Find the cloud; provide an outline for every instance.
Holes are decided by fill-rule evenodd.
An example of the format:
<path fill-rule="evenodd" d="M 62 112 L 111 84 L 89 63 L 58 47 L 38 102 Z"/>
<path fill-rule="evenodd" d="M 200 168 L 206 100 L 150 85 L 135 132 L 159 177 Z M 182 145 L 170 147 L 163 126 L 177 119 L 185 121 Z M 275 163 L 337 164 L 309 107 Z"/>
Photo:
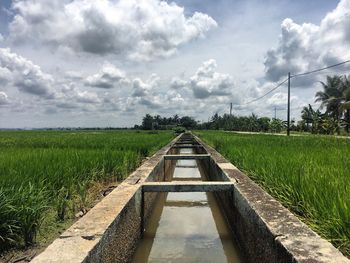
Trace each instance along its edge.
<path fill-rule="evenodd" d="M 58 108 L 65 109 L 77 109 L 78 107 L 79 106 L 75 103 L 73 102 L 69 102 L 61 101 L 63 102 L 59 102 L 54 105 Z"/>
<path fill-rule="evenodd" d="M 99 110 L 95 107 L 101 106 L 103 101 L 103 94 L 89 91 L 83 90 L 83 86 L 79 85 L 79 82 L 75 83 L 76 82 L 71 82 L 63 85 L 60 92 L 57 97 L 49 106 L 55 106 L 60 109 L 67 110 L 76 109 L 83 110 L 88 108 L 86 107 L 94 107 L 95 110 Z M 105 104 L 109 104 L 108 100 Z"/>
<path fill-rule="evenodd" d="M 52 88 L 54 81 L 51 75 L 45 73 L 41 71 L 40 67 L 34 64 L 30 61 L 23 57 L 14 53 L 10 49 L 4 48 L 0 48 L 0 82 L 8 85 L 12 85 L 18 88 L 18 90 L 45 98 L 50 99 L 55 98 L 55 92 Z"/>
<path fill-rule="evenodd" d="M 234 85 L 232 77 L 229 75 L 216 72 L 217 65 L 215 60 L 211 59 L 212 60 L 204 61 L 202 65 L 197 71 L 190 79 L 190 88 L 192 89 L 194 97 L 200 99 L 204 99 L 208 98 L 212 96 L 226 96 L 231 95 Z"/>
<path fill-rule="evenodd" d="M 184 80 L 180 78 L 176 77 L 175 77 L 173 78 L 172 78 L 170 82 L 170 86 L 171 88 L 177 90 L 175 89 L 180 89 L 186 87 L 187 83 L 188 85 L 187 81 Z"/>
<path fill-rule="evenodd" d="M 266 55 L 265 64 L 266 76 L 269 81 L 277 81 L 283 78 L 287 77 L 288 71 L 294 74 L 328 66 L 345 60 L 350 59 L 350 35 L 349 31 L 350 23 L 350 0 L 341 0 L 336 8 L 331 12 L 326 15 L 319 25 L 309 23 L 299 24 L 288 18 L 284 20 L 281 26 L 281 33 L 279 42 L 276 48 L 269 50 Z M 307 77 L 298 78 L 293 85 L 306 87 L 312 85 L 315 81 L 315 75 Z"/>
<path fill-rule="evenodd" d="M 10 70 L 5 67 L 2 67 L 1 65 L 0 70 L 0 83 L 3 87 L 5 85 L 11 80 L 12 76 Z"/>
<path fill-rule="evenodd" d="M 176 4 L 158 0 L 149 0 L 141 1 L 135 0 L 105 1 L 74 0 L 69 2 L 58 0 L 44 0 L 40 1 L 30 0 L 18 0 L 13 3 L 12 9 L 16 12 L 10 26 L 10 38 L 13 42 L 18 44 L 31 41 L 45 43 L 57 48 L 68 48 L 75 51 L 101 55 L 114 54 L 134 60 L 151 60 L 157 57 L 166 57 L 175 53 L 178 47 L 198 38 L 205 37 L 208 31 L 217 26 L 215 20 L 206 14 L 196 12 L 190 16 L 185 16 L 184 9 Z"/>
<path fill-rule="evenodd" d="M 281 106 L 286 108 L 287 100 L 288 97 L 287 93 L 279 92 L 277 93 L 276 93 L 266 100 L 267 105 L 272 106 Z M 297 102 L 298 98 L 297 96 L 291 96 L 291 101 L 294 105 L 294 102 Z"/>
<path fill-rule="evenodd" d="M 85 91 L 80 92 L 78 91 L 76 95 L 76 98 L 77 102 L 84 103 L 91 103 L 93 104 L 100 103 L 100 100 L 96 93 L 89 92 Z"/>
<path fill-rule="evenodd" d="M 8 97 L 6 93 L 5 92 L 1 92 L 0 90 L 0 105 L 5 105 L 9 103 Z"/>
<path fill-rule="evenodd" d="M 143 97 L 147 95 L 149 90 L 151 89 L 151 86 L 148 84 L 144 83 L 141 79 L 137 78 L 135 79 L 134 79 L 132 84 L 133 88 L 133 91 L 132 96 L 135 97 Z"/>
<path fill-rule="evenodd" d="M 107 63 L 102 67 L 102 68 L 100 72 L 91 76 L 87 77 L 85 83 L 89 86 L 99 88 L 108 89 L 113 88 L 121 84 L 127 84 L 129 81 L 126 77 L 125 73 L 111 64 Z"/>
<path fill-rule="evenodd" d="M 135 78 L 132 82 L 132 87 L 133 91 L 132 96 L 135 97 L 143 97 L 155 95 L 151 92 L 153 91 L 159 87 L 160 78 L 155 74 L 151 74 L 150 76 L 145 82 L 143 81 L 139 78 Z"/>
<path fill-rule="evenodd" d="M 154 102 L 154 100 L 152 99 L 145 98 L 141 98 L 139 102 L 141 103 L 139 104 L 146 106 L 147 108 L 154 109 L 158 109 L 162 107 L 162 105 L 158 103 Z"/>

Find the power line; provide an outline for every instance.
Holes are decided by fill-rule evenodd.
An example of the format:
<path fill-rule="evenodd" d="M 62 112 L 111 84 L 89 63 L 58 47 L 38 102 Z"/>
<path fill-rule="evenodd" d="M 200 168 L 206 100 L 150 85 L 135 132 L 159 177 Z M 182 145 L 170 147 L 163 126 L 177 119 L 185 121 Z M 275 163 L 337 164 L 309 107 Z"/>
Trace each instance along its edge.
<path fill-rule="evenodd" d="M 335 64 L 322 68 L 316 69 L 311 71 L 290 75 L 290 78 L 292 78 L 307 75 L 325 70 L 331 68 L 339 66 L 350 62 L 350 60 L 348 60 Z M 278 84 L 272 89 L 263 95 L 246 103 L 238 105 L 239 106 L 244 106 L 250 104 L 259 100 L 263 98 L 271 93 L 277 89 L 281 86 L 286 82 L 288 81 L 288 78 L 287 78 Z"/>
<path fill-rule="evenodd" d="M 338 63 L 325 67 L 317 69 L 302 73 L 296 74 L 292 76 L 291 75 L 289 71 L 288 76 L 288 99 L 287 106 L 288 104 L 287 119 L 287 134 L 289 137 L 290 133 L 290 110 L 291 112 L 290 105 L 290 81 L 292 77 L 304 76 L 326 70 L 330 68 L 336 67 L 350 62 L 350 60 L 348 60 Z"/>
<path fill-rule="evenodd" d="M 291 75 L 291 78 L 295 77 L 302 76 L 318 72 L 331 68 L 339 66 L 350 62 L 350 60 L 348 60 L 335 64 L 333 64 L 333 65 L 318 69 L 302 73 L 294 74 L 296 75 Z"/>
<path fill-rule="evenodd" d="M 246 103 L 240 105 L 242 106 L 252 103 L 259 100 L 263 98 L 272 92 L 277 89 L 282 85 L 288 80 L 288 78 L 286 79 L 285 80 L 281 82 L 272 89 L 263 95 L 257 98 Z"/>

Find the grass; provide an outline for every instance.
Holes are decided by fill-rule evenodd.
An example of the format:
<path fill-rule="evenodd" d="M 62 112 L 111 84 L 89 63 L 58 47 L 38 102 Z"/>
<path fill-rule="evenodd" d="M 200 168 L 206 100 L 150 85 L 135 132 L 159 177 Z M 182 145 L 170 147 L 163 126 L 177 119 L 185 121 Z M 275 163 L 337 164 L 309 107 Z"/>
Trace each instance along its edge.
<path fill-rule="evenodd" d="M 170 141 L 173 136 L 171 132 L 165 132 L 111 131 L 87 132 L 81 131 L 77 132 L 65 131 L 8 131 L 0 133 L 0 252 L 14 246 L 19 247 L 28 246 L 34 243 L 44 221 L 46 230 L 50 224 L 55 225 L 59 221 L 63 222 L 71 217 L 78 211 L 84 211 L 88 204 L 88 192 L 95 182 L 99 182 L 107 180 L 114 181 L 121 181 L 133 170 L 138 166 L 143 158 L 150 155 Z M 45 215 L 52 215 L 50 221 L 49 223 Z"/>
<path fill-rule="evenodd" d="M 234 164 L 254 180 L 319 234 L 331 242 L 346 256 L 350 257 L 350 153 L 350 140 L 323 136 L 301 136 L 291 137 L 267 135 L 259 135 L 239 134 L 217 131 L 201 131 L 196 133 L 216 149 Z"/>

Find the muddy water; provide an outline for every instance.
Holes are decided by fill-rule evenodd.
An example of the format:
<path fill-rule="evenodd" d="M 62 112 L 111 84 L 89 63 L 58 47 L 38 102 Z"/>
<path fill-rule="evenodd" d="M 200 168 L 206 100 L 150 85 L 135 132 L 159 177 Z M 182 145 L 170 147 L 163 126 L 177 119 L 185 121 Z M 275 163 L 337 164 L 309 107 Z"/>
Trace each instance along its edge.
<path fill-rule="evenodd" d="M 140 242 L 133 259 L 134 263 L 148 262 L 242 262 L 239 257 L 232 236 L 220 210 L 212 193 L 161 193 L 159 197 L 145 230 L 144 237 Z M 201 174 L 195 160 L 178 160 L 173 175 L 173 181 L 194 180 L 206 180 L 205 176 Z M 180 154 L 192 153 L 192 149 L 181 149 Z"/>

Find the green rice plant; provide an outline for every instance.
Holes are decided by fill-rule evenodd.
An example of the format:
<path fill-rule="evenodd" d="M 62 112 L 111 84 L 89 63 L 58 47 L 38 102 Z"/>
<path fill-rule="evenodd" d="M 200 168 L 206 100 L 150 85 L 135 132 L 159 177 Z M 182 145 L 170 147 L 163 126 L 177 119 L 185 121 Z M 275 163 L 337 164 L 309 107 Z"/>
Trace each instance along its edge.
<path fill-rule="evenodd" d="M 64 221 L 66 217 L 66 214 L 71 202 L 71 195 L 70 190 L 63 186 L 59 189 L 56 197 L 54 200 L 57 214 L 57 218 L 62 221 Z"/>
<path fill-rule="evenodd" d="M 32 245 L 35 240 L 37 232 L 40 226 L 43 219 L 44 213 L 48 206 L 47 192 L 44 186 L 40 187 L 37 187 L 30 183 L 26 186 L 22 185 L 16 190 L 14 187 L 13 190 L 16 194 L 13 204 L 16 210 L 16 218 L 25 246 Z"/>
<path fill-rule="evenodd" d="M 19 227 L 17 223 L 16 216 L 16 210 L 13 204 L 11 197 L 8 196 L 4 190 L 0 188 L 0 252 L 4 249 L 5 249 L 10 245 L 15 244 L 15 243 L 18 238 L 18 232 L 20 228 Z"/>
<path fill-rule="evenodd" d="M 0 135 L 0 238 L 1 250 L 13 245 L 22 244 L 29 245 L 35 242 L 35 237 L 40 228 L 42 220 L 46 213 L 55 214 L 60 221 L 70 218 L 77 210 L 84 210 L 88 205 L 87 197 L 91 183 L 95 181 L 113 180 L 120 181 L 139 165 L 143 158 L 153 153 L 170 141 L 173 136 L 172 132 L 168 131 L 153 133 L 129 131 L 1 131 Z"/>
<path fill-rule="evenodd" d="M 319 234 L 330 241 L 350 258 L 350 183 L 349 179 L 350 163 L 350 140 L 332 137 L 320 136 L 296 136 L 288 137 L 284 136 L 266 135 L 238 134 L 230 132 L 214 131 L 202 131 L 197 133 L 200 137 L 220 151 L 223 155 L 260 185 Z"/>
<path fill-rule="evenodd" d="M 86 209 L 88 205 L 87 200 L 89 187 L 89 183 L 88 181 L 85 181 L 81 182 L 77 182 L 77 195 L 79 202 L 79 211 L 86 211 Z"/>

